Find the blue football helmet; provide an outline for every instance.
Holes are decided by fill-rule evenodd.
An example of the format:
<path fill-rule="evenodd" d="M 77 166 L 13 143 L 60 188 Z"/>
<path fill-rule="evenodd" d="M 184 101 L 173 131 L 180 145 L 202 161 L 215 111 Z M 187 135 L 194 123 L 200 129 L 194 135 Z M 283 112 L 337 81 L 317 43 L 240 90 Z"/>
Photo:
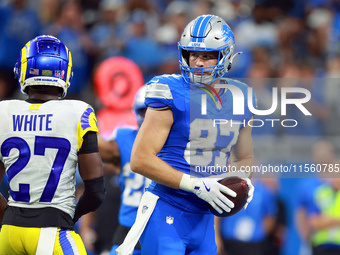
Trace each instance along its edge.
<path fill-rule="evenodd" d="M 137 120 L 137 125 L 140 127 L 142 124 L 144 120 L 147 107 L 146 106 L 144 102 L 145 101 L 145 97 L 147 88 L 147 86 L 145 85 L 141 87 L 136 94 L 135 100 L 134 103 L 133 108 L 136 114 Z"/>
<path fill-rule="evenodd" d="M 63 91 L 61 97 L 65 97 L 67 93 L 67 90 L 70 85 L 70 81 L 73 75 L 72 68 L 72 58 L 71 53 L 67 47 L 58 39 L 55 37 L 47 35 L 41 35 L 28 42 L 22 49 L 18 57 L 17 63 L 15 65 L 14 70 L 15 76 L 18 80 L 20 90 L 23 94 L 27 94 L 26 89 L 29 86 L 38 86 L 41 85 L 61 87 Z"/>
<path fill-rule="evenodd" d="M 212 15 L 202 15 L 191 21 L 185 28 L 178 43 L 180 67 L 183 76 L 186 82 L 194 84 L 209 84 L 221 77 L 230 70 L 233 59 L 239 53 L 233 54 L 235 45 L 235 39 L 232 31 L 225 21 L 220 17 Z M 219 52 L 217 65 L 206 67 L 189 67 L 189 51 L 215 51 Z M 211 72 L 210 75 L 203 76 L 203 72 Z"/>

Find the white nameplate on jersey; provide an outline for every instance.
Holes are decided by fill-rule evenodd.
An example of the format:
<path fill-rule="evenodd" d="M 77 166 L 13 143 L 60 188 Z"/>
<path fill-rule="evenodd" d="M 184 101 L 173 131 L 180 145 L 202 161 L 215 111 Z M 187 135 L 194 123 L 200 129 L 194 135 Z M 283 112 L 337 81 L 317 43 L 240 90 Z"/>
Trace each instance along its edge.
<path fill-rule="evenodd" d="M 31 115 L 12 115 L 13 127 L 13 131 L 52 131 L 52 124 L 53 114 L 39 114 L 35 115 L 33 114 Z"/>

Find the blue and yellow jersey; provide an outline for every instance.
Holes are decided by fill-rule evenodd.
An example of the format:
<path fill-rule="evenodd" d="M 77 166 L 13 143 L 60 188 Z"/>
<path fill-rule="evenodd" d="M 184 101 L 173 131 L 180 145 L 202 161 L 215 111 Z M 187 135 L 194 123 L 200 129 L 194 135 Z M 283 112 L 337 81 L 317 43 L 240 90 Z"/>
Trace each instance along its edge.
<path fill-rule="evenodd" d="M 240 129 L 246 126 L 253 115 L 248 106 L 248 86 L 238 81 L 230 79 L 221 79 L 219 92 L 205 85 L 201 87 L 190 85 L 179 75 L 163 75 L 153 78 L 148 84 L 145 103 L 148 107 L 159 108 L 168 107 L 172 110 L 174 122 L 164 146 L 158 154 L 160 158 L 176 169 L 188 174 L 199 176 L 204 176 L 212 174 L 221 174 L 221 172 L 206 172 L 207 167 L 220 167 L 226 169 L 232 148 L 236 144 Z M 170 203 L 189 211 L 195 211 L 208 212 L 207 203 L 192 193 L 181 190 L 172 189 L 153 182 L 148 189 Z M 256 103 L 255 96 L 256 95 L 252 94 L 251 102 Z"/>
<path fill-rule="evenodd" d="M 89 131 L 98 132 L 97 121 L 93 108 L 84 102 L 75 100 L 53 100 L 43 103 L 34 104 L 19 100 L 0 101 L 0 160 L 4 163 L 10 187 L 8 204 L 15 207 L 30 208 L 43 208 L 50 207 L 58 209 L 68 214 L 73 219 L 75 208 L 75 175 L 78 158 L 77 154 L 82 145 L 84 135 Z"/>

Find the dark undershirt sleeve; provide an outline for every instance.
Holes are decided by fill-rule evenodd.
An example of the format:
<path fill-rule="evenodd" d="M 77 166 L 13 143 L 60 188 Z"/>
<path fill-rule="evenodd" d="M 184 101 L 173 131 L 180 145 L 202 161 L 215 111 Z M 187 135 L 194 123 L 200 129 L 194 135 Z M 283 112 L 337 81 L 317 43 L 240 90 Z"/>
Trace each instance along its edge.
<path fill-rule="evenodd" d="M 90 131 L 86 133 L 83 138 L 83 142 L 82 146 L 78 152 L 78 154 L 85 154 L 99 152 L 98 145 L 97 135 L 96 132 Z"/>

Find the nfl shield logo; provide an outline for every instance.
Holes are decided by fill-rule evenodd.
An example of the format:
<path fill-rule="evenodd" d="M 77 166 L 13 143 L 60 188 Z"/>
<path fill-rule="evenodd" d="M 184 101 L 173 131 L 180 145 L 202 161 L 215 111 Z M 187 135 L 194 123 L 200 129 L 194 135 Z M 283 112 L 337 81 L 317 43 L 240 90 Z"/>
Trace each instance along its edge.
<path fill-rule="evenodd" d="M 170 216 L 167 216 L 166 219 L 166 223 L 170 225 L 173 224 L 174 220 L 174 217 Z"/>
<path fill-rule="evenodd" d="M 149 206 L 144 205 L 142 209 L 142 214 L 143 214 L 147 211 L 148 207 Z"/>

